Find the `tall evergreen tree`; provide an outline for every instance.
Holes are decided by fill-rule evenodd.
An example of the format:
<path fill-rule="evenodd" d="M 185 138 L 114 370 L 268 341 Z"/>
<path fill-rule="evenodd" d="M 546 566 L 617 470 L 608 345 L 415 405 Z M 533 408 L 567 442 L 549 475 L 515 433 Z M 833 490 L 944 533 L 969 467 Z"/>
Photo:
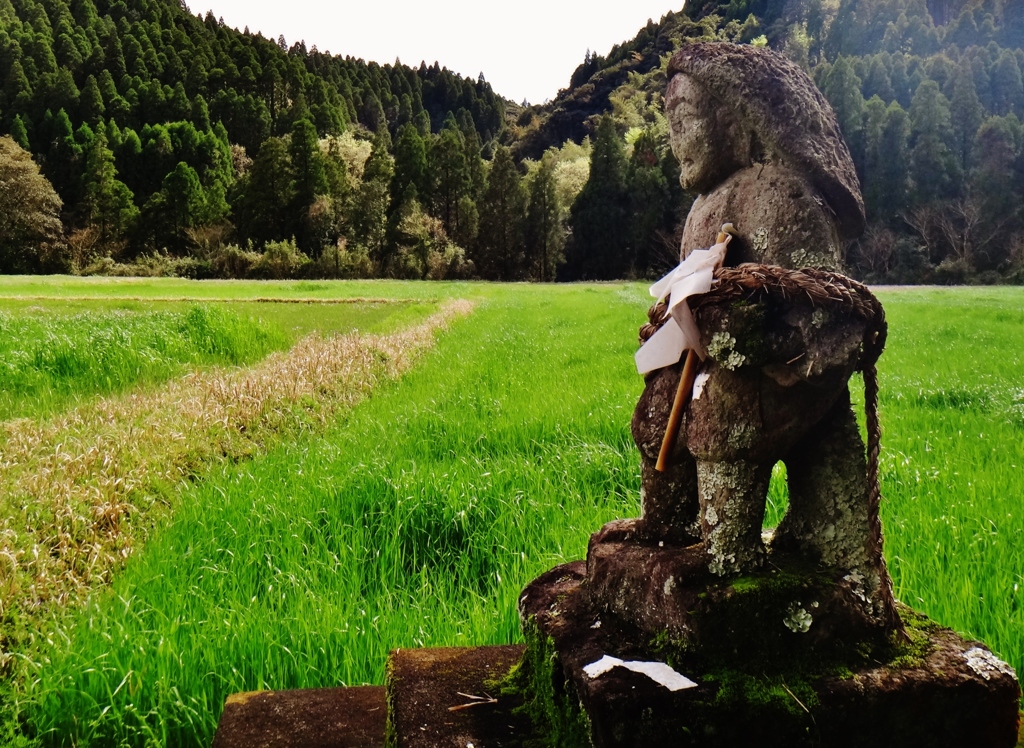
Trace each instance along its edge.
<path fill-rule="evenodd" d="M 204 132 L 211 129 L 211 122 L 209 108 L 206 99 L 200 94 L 193 99 L 191 106 L 191 113 L 190 120 L 197 130 Z"/>
<path fill-rule="evenodd" d="M 379 99 L 375 93 L 370 93 L 366 98 L 360 118 L 360 122 L 373 132 L 378 133 L 387 126 L 387 119 L 382 105 Z"/>
<path fill-rule="evenodd" d="M 282 138 L 271 138 L 265 141 L 247 173 L 237 186 L 237 196 L 233 201 L 235 208 L 235 223 L 244 237 L 261 247 L 268 242 L 291 237 L 293 227 L 292 214 L 289 208 L 294 199 L 295 184 L 287 147 Z"/>
<path fill-rule="evenodd" d="M 390 199 L 390 186 L 394 171 L 393 159 L 388 152 L 387 141 L 379 132 L 364 168 L 363 180 L 353 198 L 353 217 L 351 223 L 352 240 L 368 251 L 379 272 L 387 273 L 392 259 L 388 251 L 387 234 Z"/>
<path fill-rule="evenodd" d="M 863 154 L 864 100 L 861 90 L 861 80 L 856 74 L 849 58 L 840 56 L 833 65 L 823 83 L 823 92 L 835 111 L 842 133 L 849 147 L 859 172 L 863 172 Z"/>
<path fill-rule="evenodd" d="M 21 148 L 27 151 L 31 151 L 27 128 L 21 115 L 16 115 L 11 126 L 11 137 Z"/>
<path fill-rule="evenodd" d="M 32 87 L 24 70 L 21 60 L 15 58 L 11 64 L 4 81 L 3 96 L 3 103 L 6 110 L 24 110 L 31 100 L 32 92 Z"/>
<path fill-rule="evenodd" d="M 993 101 L 996 115 L 1004 115 L 1014 112 L 1019 116 L 1024 114 L 1024 84 L 1020 66 L 1016 57 L 1009 49 L 1003 49 L 992 71 L 992 79 Z"/>
<path fill-rule="evenodd" d="M 106 109 L 100 89 L 96 79 L 93 75 L 89 75 L 81 92 L 80 104 L 82 119 L 91 125 L 96 125 L 105 113 Z"/>
<path fill-rule="evenodd" d="M 875 218 L 880 207 L 879 198 L 879 193 L 882 188 L 880 181 L 880 147 L 886 119 L 887 108 L 885 103 L 880 96 L 875 95 L 865 103 L 865 126 L 864 133 L 865 151 L 864 170 L 861 176 L 861 187 L 867 213 L 870 220 Z"/>
<path fill-rule="evenodd" d="M 1021 184 L 1013 167 L 1021 153 L 1010 118 L 992 117 L 978 129 L 974 146 L 974 155 L 976 166 L 971 178 L 971 197 L 977 201 L 982 231 L 985 236 L 990 264 L 995 265 L 1005 257 L 1006 237 L 1014 230 L 1018 230 L 1024 217 L 1021 212 Z"/>
<path fill-rule="evenodd" d="M 612 279 L 624 277 L 628 269 L 629 223 L 627 219 L 628 194 L 626 188 L 626 157 L 622 141 L 610 116 L 606 114 L 601 120 L 591 154 L 589 178 L 573 204 L 570 213 L 570 225 L 572 233 L 568 272 L 573 278 L 592 279 Z"/>
<path fill-rule="evenodd" d="M 954 144 L 954 150 L 961 170 L 965 175 L 972 167 L 971 158 L 976 134 L 983 121 L 983 109 L 975 87 L 973 69 L 967 57 L 962 59 L 954 80 L 951 104 L 951 122 Z"/>
<path fill-rule="evenodd" d="M 459 201 L 468 194 L 471 184 L 466 159 L 464 138 L 453 117 L 450 117 L 431 146 L 428 157 L 431 180 L 432 201 L 435 215 L 442 220 L 446 232 L 450 235 L 456 233 Z"/>
<path fill-rule="evenodd" d="M 951 119 L 948 101 L 935 81 L 929 79 L 922 82 L 914 96 L 910 112 L 911 136 L 910 170 L 915 201 L 922 204 L 949 197 L 954 193 L 958 185 L 960 176 L 955 157 L 949 146 L 953 138 Z"/>
<path fill-rule="evenodd" d="M 531 279 L 545 282 L 554 280 L 557 269 L 561 262 L 564 243 L 564 231 L 554 175 L 555 167 L 554 154 L 549 151 L 545 153 L 529 185 L 529 201 L 526 223 L 526 261 L 528 274 Z"/>
<path fill-rule="evenodd" d="M 877 95 L 885 102 L 889 102 L 895 99 L 896 95 L 892 85 L 888 71 L 880 54 L 871 58 L 867 74 L 863 82 L 863 99 L 869 99 Z"/>
<path fill-rule="evenodd" d="M 163 238 L 168 248 L 180 251 L 186 247 L 188 239 L 186 230 L 198 225 L 205 208 L 206 197 L 198 175 L 194 169 L 185 162 L 181 162 L 164 178 L 160 194 L 160 206 L 165 212 L 165 231 Z M 151 210 L 150 216 L 156 212 Z"/>
<path fill-rule="evenodd" d="M 411 196 L 416 197 L 421 201 L 429 197 L 429 184 L 428 180 L 426 146 L 415 125 L 408 123 L 401 127 L 394 149 L 394 173 L 390 190 L 392 203 L 396 205 L 413 190 Z"/>
<path fill-rule="evenodd" d="M 102 131 L 97 134 L 87 155 L 82 204 L 83 219 L 98 230 L 98 243 L 105 245 L 122 240 L 132 228 L 140 213 L 133 201 L 133 195 L 127 186 L 117 178 L 113 152 L 108 148 L 106 135 Z"/>
<path fill-rule="evenodd" d="M 666 217 L 671 218 L 670 193 L 667 180 L 661 168 L 656 137 L 653 131 L 648 128 L 635 142 L 627 173 L 627 187 L 630 204 L 630 228 L 629 232 L 630 256 L 627 274 L 632 277 L 644 277 L 650 274 L 658 242 L 659 232 L 666 228 Z"/>
<path fill-rule="evenodd" d="M 509 150 L 503 146 L 499 146 L 495 153 L 482 202 L 477 248 L 474 259 L 478 271 L 482 277 L 492 280 L 520 280 L 526 277 L 527 270 L 525 259 L 524 230 L 527 197 L 522 187 L 521 179 Z"/>
<path fill-rule="evenodd" d="M 911 105 L 913 91 L 907 71 L 905 57 L 901 54 L 896 54 L 893 59 L 892 68 L 890 74 L 890 81 L 894 93 L 895 99 L 905 111 Z"/>
<path fill-rule="evenodd" d="M 329 191 L 323 157 L 320 148 L 316 128 L 308 118 L 303 118 L 293 123 L 289 145 L 289 153 L 294 184 L 290 208 L 295 218 L 297 243 L 300 249 L 314 257 L 318 256 L 322 248 L 313 246 L 313 233 L 310 226 L 309 212 L 317 197 L 324 195 Z"/>
<path fill-rule="evenodd" d="M 49 128 L 49 149 L 45 164 L 46 175 L 63 200 L 69 204 L 76 204 L 79 197 L 79 176 L 82 165 L 82 147 L 76 142 L 71 125 L 71 120 L 64 109 L 60 109 L 52 119 L 52 124 Z"/>

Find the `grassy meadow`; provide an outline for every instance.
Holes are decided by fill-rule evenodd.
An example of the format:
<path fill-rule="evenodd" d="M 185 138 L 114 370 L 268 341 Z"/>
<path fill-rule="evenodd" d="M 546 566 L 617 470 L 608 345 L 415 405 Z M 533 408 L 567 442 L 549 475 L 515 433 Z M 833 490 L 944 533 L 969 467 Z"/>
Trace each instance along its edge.
<path fill-rule="evenodd" d="M 19 304 L 162 304 L 175 297 L 200 300 L 291 340 L 285 309 L 309 309 L 305 330 L 348 304 L 260 304 L 278 318 L 239 306 L 272 296 L 295 300 L 354 298 L 407 300 L 405 304 L 368 306 L 364 322 L 390 332 L 413 323 L 445 298 L 471 298 L 476 310 L 452 324 L 401 378 L 379 380 L 368 398 L 318 427 L 295 432 L 245 459 L 218 461 L 176 489 L 173 509 L 114 577 L 79 606 L 53 607 L 7 665 L 7 712 L 23 721 L 18 739 L 49 745 L 209 745 L 226 695 L 238 691 L 382 682 L 385 658 L 390 648 L 501 643 L 519 639 L 515 600 L 528 580 L 559 562 L 584 557 L 588 535 L 606 521 L 639 512 L 639 468 L 627 425 L 643 383 L 631 364 L 636 332 L 649 301 L 641 284 L 558 286 L 402 283 L 196 283 L 172 280 L 28 279 L 0 281 L 0 308 L 17 317 Z M 885 546 L 899 598 L 964 633 L 981 638 L 1019 670 L 1024 669 L 1024 512 L 1021 508 L 1024 423 L 1024 290 L 1001 288 L 879 291 L 891 322 L 888 347 L 880 362 Z M 785 503 L 781 479 L 771 489 L 776 518 Z M 202 364 L 179 356 L 182 367 Z"/>

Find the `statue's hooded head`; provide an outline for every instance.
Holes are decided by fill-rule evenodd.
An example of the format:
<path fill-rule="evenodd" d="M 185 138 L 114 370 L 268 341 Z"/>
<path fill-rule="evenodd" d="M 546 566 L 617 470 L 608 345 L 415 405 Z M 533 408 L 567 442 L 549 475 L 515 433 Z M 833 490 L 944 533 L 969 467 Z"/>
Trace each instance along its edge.
<path fill-rule="evenodd" d="M 863 231 L 865 219 L 863 202 L 855 169 L 831 107 L 804 71 L 787 59 L 765 48 L 713 42 L 686 45 L 672 57 L 668 70 L 669 85 L 666 94 L 666 109 L 671 131 L 673 150 L 681 165 L 681 182 L 685 188 L 705 192 L 737 170 L 757 162 L 771 161 L 805 173 L 820 192 L 836 216 L 843 237 L 856 237 Z"/>

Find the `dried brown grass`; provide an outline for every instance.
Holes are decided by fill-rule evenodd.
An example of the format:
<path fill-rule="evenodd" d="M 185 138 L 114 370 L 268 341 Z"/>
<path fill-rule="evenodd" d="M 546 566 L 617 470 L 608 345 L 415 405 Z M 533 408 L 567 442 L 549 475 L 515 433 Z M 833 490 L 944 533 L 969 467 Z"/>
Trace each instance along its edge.
<path fill-rule="evenodd" d="M 0 424 L 0 646 L 4 643 L 4 627 L 17 609 L 26 615 L 54 604 L 72 604 L 92 587 L 105 583 L 141 541 L 173 497 L 175 488 L 219 460 L 237 460 L 252 456 L 289 434 L 320 426 L 364 398 L 377 382 L 400 375 L 434 342 L 434 333 L 473 308 L 469 301 L 451 301 L 418 326 L 387 336 L 352 334 L 331 337 L 307 336 L 286 353 L 276 354 L 250 369 L 222 368 L 193 373 L 158 390 L 103 399 L 42 423 L 25 419 Z"/>

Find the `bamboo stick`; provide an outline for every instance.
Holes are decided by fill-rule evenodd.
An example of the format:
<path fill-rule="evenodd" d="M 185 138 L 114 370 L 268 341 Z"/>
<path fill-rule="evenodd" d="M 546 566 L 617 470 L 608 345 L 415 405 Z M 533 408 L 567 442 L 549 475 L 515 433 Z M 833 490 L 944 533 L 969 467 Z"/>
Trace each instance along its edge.
<path fill-rule="evenodd" d="M 688 349 L 687 355 L 681 375 L 656 465 L 656 470 L 663 473 L 667 467 L 669 457 L 675 446 L 681 424 L 683 414 L 690 401 L 698 364 L 698 357 L 694 349 Z M 734 228 L 731 223 L 725 223 L 716 238 L 716 244 L 723 243 Z"/>
<path fill-rule="evenodd" d="M 696 374 L 698 357 L 694 349 L 689 349 L 687 354 L 670 414 L 668 423 L 656 466 L 657 471 L 662 472 L 666 469 L 669 457 L 674 448 L 680 427 L 683 413 L 689 403 Z"/>

